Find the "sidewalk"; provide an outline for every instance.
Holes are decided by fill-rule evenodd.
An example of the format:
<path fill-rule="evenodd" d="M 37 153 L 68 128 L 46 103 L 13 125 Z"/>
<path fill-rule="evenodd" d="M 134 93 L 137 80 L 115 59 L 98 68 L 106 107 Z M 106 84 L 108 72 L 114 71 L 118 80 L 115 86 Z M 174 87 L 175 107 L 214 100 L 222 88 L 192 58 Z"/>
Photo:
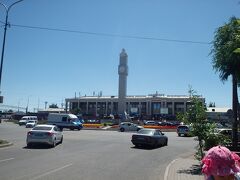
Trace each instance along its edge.
<path fill-rule="evenodd" d="M 199 163 L 200 162 L 193 158 L 195 157 L 193 155 L 185 158 L 183 157 L 181 157 L 172 161 L 167 167 L 165 172 L 164 179 L 165 180 L 204 180 L 204 176 L 201 173 L 201 169 Z"/>

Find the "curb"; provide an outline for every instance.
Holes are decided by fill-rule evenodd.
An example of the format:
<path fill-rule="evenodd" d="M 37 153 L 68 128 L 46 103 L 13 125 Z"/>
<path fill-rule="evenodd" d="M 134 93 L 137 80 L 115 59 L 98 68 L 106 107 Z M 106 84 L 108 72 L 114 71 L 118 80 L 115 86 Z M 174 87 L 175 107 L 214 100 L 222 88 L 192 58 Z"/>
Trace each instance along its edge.
<path fill-rule="evenodd" d="M 164 180 L 168 180 L 169 169 L 171 168 L 172 164 L 174 164 L 179 158 L 178 159 L 174 159 L 174 160 L 170 162 L 166 168 L 164 175 Z"/>
<path fill-rule="evenodd" d="M 195 174 L 191 172 L 189 173 L 178 173 L 178 171 L 185 171 L 185 169 L 191 169 L 193 165 L 194 165 L 197 163 L 195 159 L 188 153 L 184 153 L 178 158 L 171 161 L 166 168 L 164 174 L 164 180 L 174 179 L 181 180 L 190 180 L 194 179 L 198 180 L 202 180 L 204 179 L 203 174 Z"/>
<path fill-rule="evenodd" d="M 94 128 L 88 128 L 84 127 L 80 130 L 94 130 L 109 131 L 119 131 L 119 129 L 117 128 L 106 128 L 108 129 L 100 128 L 96 128 L 92 127 Z M 177 132 L 175 130 L 169 129 L 163 129 L 160 131 L 165 132 Z"/>
<path fill-rule="evenodd" d="M 13 143 L 9 142 L 8 143 L 0 144 L 0 148 L 8 147 L 9 146 L 13 145 Z"/>

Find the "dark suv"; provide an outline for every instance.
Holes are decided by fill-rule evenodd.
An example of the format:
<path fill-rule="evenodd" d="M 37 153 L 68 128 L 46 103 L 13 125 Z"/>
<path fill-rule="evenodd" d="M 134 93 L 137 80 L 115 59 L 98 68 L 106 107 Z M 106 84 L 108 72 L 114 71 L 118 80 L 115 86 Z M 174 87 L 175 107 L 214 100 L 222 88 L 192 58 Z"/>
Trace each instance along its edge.
<path fill-rule="evenodd" d="M 177 128 L 177 132 L 178 136 L 183 136 L 181 135 L 186 136 L 190 136 L 190 126 L 186 125 L 179 125 Z"/>

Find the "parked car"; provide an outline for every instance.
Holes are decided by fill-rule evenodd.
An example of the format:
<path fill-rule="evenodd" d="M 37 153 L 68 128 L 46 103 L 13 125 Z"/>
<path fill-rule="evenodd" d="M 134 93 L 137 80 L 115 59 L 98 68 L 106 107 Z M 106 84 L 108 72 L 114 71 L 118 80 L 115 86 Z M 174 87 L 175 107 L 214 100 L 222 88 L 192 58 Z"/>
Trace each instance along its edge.
<path fill-rule="evenodd" d="M 144 125 L 156 125 L 156 122 L 154 121 L 144 121 Z"/>
<path fill-rule="evenodd" d="M 228 128 L 216 128 L 215 131 L 216 134 L 220 134 L 225 136 L 229 138 L 230 139 L 232 139 L 232 129 Z M 240 141 L 240 132 L 236 133 L 238 134 L 238 141 Z"/>
<path fill-rule="evenodd" d="M 25 124 L 30 120 L 34 120 L 38 121 L 38 120 L 37 116 L 23 116 L 19 121 L 19 123 L 18 121 L 19 126 L 23 125 L 27 125 Z"/>
<path fill-rule="evenodd" d="M 166 122 L 162 121 L 164 122 L 158 122 L 158 125 L 161 126 L 174 126 L 176 125 L 171 122 Z"/>
<path fill-rule="evenodd" d="M 133 123 L 129 122 L 124 122 L 120 123 L 119 129 L 121 132 L 128 131 L 138 131 L 143 128 L 143 127 Z"/>
<path fill-rule="evenodd" d="M 31 147 L 32 144 L 45 144 L 49 145 L 53 147 L 55 147 L 57 143 L 62 143 L 63 141 L 63 136 L 62 132 L 57 126 L 53 125 L 37 125 L 27 133 L 26 144 L 27 142 L 27 147 Z"/>
<path fill-rule="evenodd" d="M 177 132 L 178 136 L 183 136 L 181 135 L 186 136 L 190 136 L 191 134 L 190 135 L 191 129 L 192 128 L 188 125 L 179 125 L 177 128 Z"/>
<path fill-rule="evenodd" d="M 28 120 L 26 124 L 26 128 L 32 128 L 36 126 L 37 125 L 37 121 L 35 120 Z"/>
<path fill-rule="evenodd" d="M 168 137 L 158 129 L 142 129 L 137 132 L 137 133 L 132 135 L 132 139 L 131 141 L 136 147 L 141 146 L 149 146 L 154 147 L 163 146 L 167 146 L 168 142 Z"/>

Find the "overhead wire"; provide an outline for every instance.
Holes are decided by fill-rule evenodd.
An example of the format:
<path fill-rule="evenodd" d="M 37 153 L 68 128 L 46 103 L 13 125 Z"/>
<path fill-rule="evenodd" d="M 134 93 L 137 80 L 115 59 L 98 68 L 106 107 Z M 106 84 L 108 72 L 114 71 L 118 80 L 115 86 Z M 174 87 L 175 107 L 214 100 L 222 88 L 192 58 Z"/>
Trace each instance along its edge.
<path fill-rule="evenodd" d="M 37 26 L 23 25 L 15 24 L 11 24 L 11 26 L 19 27 L 22 28 L 35 29 L 51 31 L 56 31 L 61 32 L 72 33 L 83 34 L 99 36 L 112 37 L 124 38 L 131 39 L 148 40 L 159 41 L 174 42 L 179 43 L 183 43 L 200 44 L 207 45 L 211 44 L 210 42 L 198 41 L 182 40 L 165 38 L 161 38 L 142 36 L 124 35 L 119 34 L 105 33 L 94 32 L 84 31 L 74 30 L 55 28 L 43 27 Z"/>

